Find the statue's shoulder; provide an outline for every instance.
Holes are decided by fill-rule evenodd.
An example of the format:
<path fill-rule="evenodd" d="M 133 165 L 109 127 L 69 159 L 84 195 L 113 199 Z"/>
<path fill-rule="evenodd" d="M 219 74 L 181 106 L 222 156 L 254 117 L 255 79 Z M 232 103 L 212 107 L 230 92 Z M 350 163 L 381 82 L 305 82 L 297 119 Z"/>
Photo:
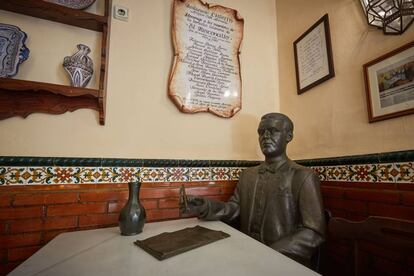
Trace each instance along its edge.
<path fill-rule="evenodd" d="M 249 174 L 257 174 L 260 166 L 261 166 L 262 163 L 258 164 L 260 165 L 245 168 L 244 170 L 243 168 L 242 174 L 246 175 Z"/>
<path fill-rule="evenodd" d="M 316 173 L 311 168 L 300 165 L 297 163 L 293 161 L 289 160 L 288 163 L 289 161 L 288 165 L 290 166 L 290 169 L 294 171 L 295 175 L 306 178 L 306 177 L 310 175 L 314 175 Z"/>

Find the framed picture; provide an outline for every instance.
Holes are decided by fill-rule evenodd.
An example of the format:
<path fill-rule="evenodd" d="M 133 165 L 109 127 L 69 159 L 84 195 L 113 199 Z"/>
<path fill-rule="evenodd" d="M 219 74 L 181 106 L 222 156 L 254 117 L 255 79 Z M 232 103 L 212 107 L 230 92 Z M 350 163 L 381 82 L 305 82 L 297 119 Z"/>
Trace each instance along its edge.
<path fill-rule="evenodd" d="M 363 66 L 364 72 L 367 99 L 369 123 L 414 113 L 414 41 L 413 41 L 368 63 Z"/>
<path fill-rule="evenodd" d="M 332 54 L 332 50 L 328 14 L 326 14 L 321 18 L 304 33 L 293 43 L 294 49 L 295 64 L 296 70 L 297 93 L 300 94 L 331 78 L 335 76 Z"/>

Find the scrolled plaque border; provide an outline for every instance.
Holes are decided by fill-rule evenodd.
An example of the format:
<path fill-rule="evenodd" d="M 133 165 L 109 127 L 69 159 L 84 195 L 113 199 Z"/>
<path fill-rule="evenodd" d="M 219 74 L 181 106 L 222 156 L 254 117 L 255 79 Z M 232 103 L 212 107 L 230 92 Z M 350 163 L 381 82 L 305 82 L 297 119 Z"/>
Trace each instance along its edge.
<path fill-rule="evenodd" d="M 244 20 L 241 16 L 237 10 L 219 5 L 213 5 L 204 2 L 200 0 L 174 0 L 173 4 L 172 19 L 172 38 L 174 54 L 173 60 L 169 76 L 168 85 L 168 96 L 182 113 L 191 113 L 208 112 L 222 118 L 230 118 L 234 116 L 237 112 L 241 110 L 242 106 L 242 80 L 241 73 L 240 56 L 241 52 L 240 50 L 244 35 Z M 178 47 L 177 38 L 176 15 L 175 11 L 177 2 L 185 3 L 190 1 L 195 1 L 205 7 L 209 10 L 219 9 L 233 14 L 234 19 L 242 24 L 241 29 L 240 39 L 237 45 L 237 56 L 238 76 L 238 80 L 240 84 L 240 87 L 238 104 L 230 110 L 229 114 L 224 114 L 216 111 L 216 110 L 209 107 L 190 108 L 185 105 L 181 96 L 175 92 L 172 88 L 172 79 L 176 73 L 179 60 L 180 56 Z"/>

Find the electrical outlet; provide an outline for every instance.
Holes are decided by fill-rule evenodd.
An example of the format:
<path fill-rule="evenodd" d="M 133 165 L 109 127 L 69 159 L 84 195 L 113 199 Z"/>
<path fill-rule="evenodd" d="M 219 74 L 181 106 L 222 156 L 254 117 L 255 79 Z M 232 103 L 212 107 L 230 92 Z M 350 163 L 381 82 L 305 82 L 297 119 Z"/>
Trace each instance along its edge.
<path fill-rule="evenodd" d="M 114 18 L 124 21 L 128 21 L 129 17 L 129 9 L 125 7 L 117 5 L 115 5 L 114 8 Z"/>

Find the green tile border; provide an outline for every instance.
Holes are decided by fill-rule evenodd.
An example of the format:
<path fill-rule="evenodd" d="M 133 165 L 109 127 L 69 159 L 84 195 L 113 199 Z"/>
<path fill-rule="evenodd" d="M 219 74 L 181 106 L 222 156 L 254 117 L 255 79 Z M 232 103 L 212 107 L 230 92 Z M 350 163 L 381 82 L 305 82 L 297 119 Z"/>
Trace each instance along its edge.
<path fill-rule="evenodd" d="M 10 156 L 0 156 L 0 166 L 54 166 L 77 167 L 249 167 L 258 165 L 260 161 L 228 160 L 196 160 L 174 159 L 134 159 L 112 158 L 92 158 L 70 157 L 71 158 L 63 157 L 28 157 L 24 156 L 20 157 Z"/>
<path fill-rule="evenodd" d="M 135 159 L 113 158 L 93 158 L 71 157 L 32 157 L 0 156 L 0 166 L 63 166 L 86 167 L 249 167 L 258 165 L 261 161 L 237 160 L 197 160 L 175 159 Z M 364 164 L 372 164 L 398 162 L 407 162 L 414 161 L 414 150 L 402 151 L 361 155 L 311 159 L 296 160 L 297 163 L 306 166 L 330 166 L 341 165 Z"/>
<path fill-rule="evenodd" d="M 330 166 L 343 165 L 366 164 L 377 164 L 384 163 L 405 162 L 409 162 L 414 161 L 414 150 L 408 150 L 406 151 L 389 152 L 383 153 L 379 153 L 360 155 L 337 157 L 310 159 L 296 160 L 296 162 L 304 166 Z"/>

